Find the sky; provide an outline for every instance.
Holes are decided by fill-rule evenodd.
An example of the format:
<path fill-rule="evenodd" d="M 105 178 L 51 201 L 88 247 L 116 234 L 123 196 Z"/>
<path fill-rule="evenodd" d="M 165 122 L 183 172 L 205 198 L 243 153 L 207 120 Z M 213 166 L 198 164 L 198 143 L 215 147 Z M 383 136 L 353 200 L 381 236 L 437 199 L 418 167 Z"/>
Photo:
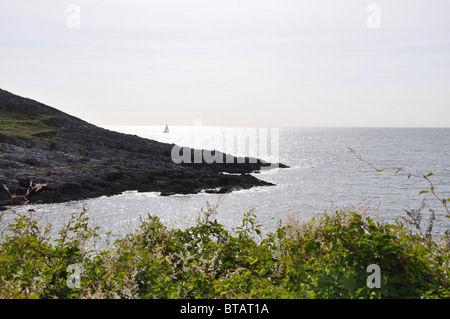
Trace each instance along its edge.
<path fill-rule="evenodd" d="M 201 120 L 204 126 L 238 126 L 274 128 L 291 126 L 396 127 L 450 127 L 450 1 L 446 0 L 207 0 L 70 0 L 26 0 L 10 1 L 0 0 L 0 88 L 41 102 L 97 125 L 194 125 L 194 121 Z"/>

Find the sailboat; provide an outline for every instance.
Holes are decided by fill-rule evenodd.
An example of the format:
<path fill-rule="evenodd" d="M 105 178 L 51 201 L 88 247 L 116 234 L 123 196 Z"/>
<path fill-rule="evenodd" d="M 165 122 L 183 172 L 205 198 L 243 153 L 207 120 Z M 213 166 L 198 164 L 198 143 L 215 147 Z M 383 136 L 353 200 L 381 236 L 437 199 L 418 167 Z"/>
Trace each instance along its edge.
<path fill-rule="evenodd" d="M 169 133 L 169 129 L 167 123 L 163 132 L 164 133 Z"/>

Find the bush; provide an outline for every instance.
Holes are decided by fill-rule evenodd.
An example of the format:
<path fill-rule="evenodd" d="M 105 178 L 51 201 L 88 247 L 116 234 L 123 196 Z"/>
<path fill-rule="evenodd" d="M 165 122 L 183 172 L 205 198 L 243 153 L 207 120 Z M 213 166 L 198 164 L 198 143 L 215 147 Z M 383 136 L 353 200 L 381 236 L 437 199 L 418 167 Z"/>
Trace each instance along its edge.
<path fill-rule="evenodd" d="M 184 230 L 167 228 L 158 218 L 150 215 L 143 219 L 137 229 L 102 250 L 91 250 L 92 243 L 100 239 L 97 228 L 90 227 L 85 208 L 80 214 L 74 214 L 55 240 L 50 236 L 52 225 L 40 226 L 36 218 L 19 214 L 10 210 L 3 213 L 17 216 L 2 236 L 0 244 L 0 297 L 7 298 L 449 298 L 449 253 L 448 236 L 437 242 L 412 230 L 406 222 L 399 220 L 393 225 L 384 225 L 367 217 L 362 209 L 343 210 L 317 217 L 306 223 L 291 219 L 279 224 L 275 231 L 263 236 L 252 211 L 244 214 L 241 226 L 232 231 L 227 230 L 214 218 L 216 206 L 208 206 L 195 225 Z M 381 288 L 371 288 L 367 285 L 369 265 L 378 265 L 381 272 Z M 79 285 L 71 285 L 74 274 L 70 265 L 77 265 L 80 277 Z"/>

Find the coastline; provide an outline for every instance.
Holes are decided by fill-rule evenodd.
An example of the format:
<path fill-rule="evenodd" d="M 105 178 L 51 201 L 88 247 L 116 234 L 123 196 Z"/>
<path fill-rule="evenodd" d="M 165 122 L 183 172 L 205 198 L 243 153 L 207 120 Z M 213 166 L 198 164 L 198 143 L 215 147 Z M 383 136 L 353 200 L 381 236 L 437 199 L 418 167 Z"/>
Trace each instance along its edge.
<path fill-rule="evenodd" d="M 246 158 L 242 162 L 233 156 L 233 163 L 193 163 L 174 163 L 170 155 L 175 144 L 163 143 L 133 135 L 116 132 L 101 128 L 36 101 L 18 96 L 0 89 L 0 121 L 2 125 L 0 131 L 0 184 L 5 184 L 12 194 L 25 195 L 31 183 L 47 185 L 40 190 L 32 192 L 26 198 L 31 203 L 58 203 L 76 200 L 116 195 L 126 191 L 134 190 L 140 192 L 160 192 L 162 196 L 177 194 L 194 194 L 204 190 L 226 193 L 236 189 L 246 189 L 257 186 L 272 186 L 273 184 L 258 179 L 250 174 L 272 164 Z M 24 199 L 19 196 L 13 198 L 3 190 L 0 194 L 0 206 L 14 205 L 22 203 Z M 288 167 L 280 163 L 278 167 Z M 195 155 L 192 151 L 191 158 Z M 222 157 L 228 156 L 222 153 Z"/>

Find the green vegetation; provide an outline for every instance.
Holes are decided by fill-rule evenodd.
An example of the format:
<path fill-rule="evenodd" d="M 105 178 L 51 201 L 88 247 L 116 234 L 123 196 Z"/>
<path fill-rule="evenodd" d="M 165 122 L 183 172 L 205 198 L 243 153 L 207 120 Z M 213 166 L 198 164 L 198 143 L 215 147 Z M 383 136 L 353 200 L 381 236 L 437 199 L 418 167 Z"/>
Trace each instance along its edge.
<path fill-rule="evenodd" d="M 30 140 L 28 139 L 44 138 L 56 135 L 55 134 L 55 130 L 48 124 L 57 117 L 53 115 L 34 115 L 23 113 L 18 111 L 16 112 L 9 109 L 6 109 L 0 105 L 0 134 L 10 138 L 25 139 Z"/>
<path fill-rule="evenodd" d="M 290 218 L 284 223 L 280 222 L 274 232 L 263 235 L 253 213 L 249 212 L 243 215 L 242 225 L 233 231 L 226 230 L 215 218 L 215 207 L 208 205 L 194 226 L 184 229 L 168 229 L 158 218 L 150 215 L 142 220 L 136 231 L 112 243 L 107 240 L 107 249 L 91 250 L 100 240 L 98 227 L 91 227 L 86 210 L 74 215 L 55 238 L 51 238 L 52 225 L 39 226 L 38 219 L 8 210 L 3 214 L 15 214 L 16 218 L 2 233 L 0 248 L 0 297 L 7 298 L 450 298 L 449 266 L 450 262 L 448 235 L 436 242 L 414 229 L 416 215 L 411 214 L 392 225 L 386 225 L 367 217 L 363 209 L 325 214 L 306 223 Z M 381 288 L 368 288 L 368 265 L 379 265 Z M 81 269 L 79 287 L 71 272 L 75 269 Z"/>
<path fill-rule="evenodd" d="M 215 217 L 217 206 L 209 206 L 203 210 L 195 225 L 184 229 L 172 229 L 163 224 L 158 217 L 147 215 L 133 232 L 113 242 L 110 241 L 110 233 L 101 239 L 98 227 L 92 227 L 85 207 L 81 213 L 74 213 L 63 228 L 55 231 L 51 224 L 44 224 L 33 214 L 20 214 L 11 209 L 0 213 L 0 298 L 252 298 L 450 298 L 450 231 L 448 230 L 438 239 L 433 238 L 433 225 L 437 216 L 431 208 L 427 223 L 424 214 L 424 201 L 421 207 L 411 210 L 391 224 L 376 221 L 368 216 L 364 207 L 325 213 L 305 223 L 291 217 L 279 223 L 273 232 L 263 234 L 252 211 L 245 213 L 240 226 L 228 231 Z M 438 196 L 430 178 L 434 174 L 418 175 L 406 172 L 408 176 L 427 180 L 431 188 L 420 192 L 421 196 L 428 193 L 441 204 L 449 218 L 448 200 Z M 4 184 L 4 190 L 12 197 L 27 197 L 32 191 L 39 191 L 44 185 L 30 183 L 30 187 L 25 195 L 12 194 Z M 395 170 L 397 175 L 403 169 L 387 168 Z M 96 249 L 101 242 L 104 248 Z"/>

